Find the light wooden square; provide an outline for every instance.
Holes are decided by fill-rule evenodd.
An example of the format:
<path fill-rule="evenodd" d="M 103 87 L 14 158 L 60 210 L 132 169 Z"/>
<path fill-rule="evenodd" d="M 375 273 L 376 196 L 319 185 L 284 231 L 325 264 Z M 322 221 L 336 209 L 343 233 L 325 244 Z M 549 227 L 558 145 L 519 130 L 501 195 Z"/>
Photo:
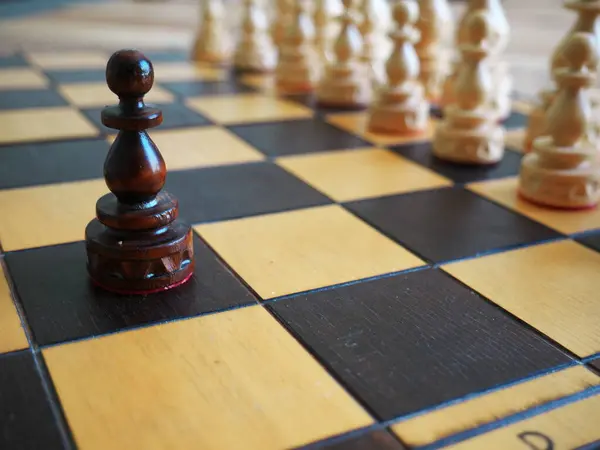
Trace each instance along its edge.
<path fill-rule="evenodd" d="M 55 107 L 53 108 L 36 108 L 17 110 L 0 111 L 0 144 L 28 142 L 40 140 L 48 141 L 58 139 L 92 137 L 99 135 L 99 130 L 95 127 L 77 110 L 67 107 Z"/>
<path fill-rule="evenodd" d="M 118 97 L 110 90 L 105 82 L 95 82 L 91 83 L 84 83 L 64 84 L 59 86 L 58 90 L 64 98 L 68 100 L 70 104 L 81 108 L 102 107 L 119 103 Z M 155 84 L 143 100 L 147 103 L 168 103 L 173 102 L 174 98 L 173 94 Z"/>
<path fill-rule="evenodd" d="M 390 151 L 376 148 L 368 148 L 353 150 L 327 152 L 316 154 L 303 155 L 280 158 L 277 163 L 311 185 L 335 200 L 341 202 L 428 189 L 452 185 L 451 181 Z"/>
<path fill-rule="evenodd" d="M 433 137 L 438 119 L 434 118 L 429 118 L 428 128 L 423 133 L 413 136 L 401 136 L 390 134 L 372 132 L 367 129 L 368 121 L 368 113 L 364 112 L 339 113 L 329 114 L 326 120 L 333 125 L 359 136 L 364 139 L 374 144 L 383 146 L 404 144 L 416 142 L 423 142 L 430 141 Z"/>
<path fill-rule="evenodd" d="M 263 160 L 265 158 L 263 154 L 232 133 L 222 128 L 214 126 L 205 127 L 150 131 L 149 135 L 161 152 L 169 171 L 184 169 L 243 163 Z M 113 143 L 115 136 L 111 136 L 108 140 Z"/>
<path fill-rule="evenodd" d="M 543 224 L 562 233 L 569 234 L 600 228 L 600 208 L 573 211 L 548 208 L 536 205 L 525 200 L 519 196 L 517 192 L 518 186 L 518 177 L 510 177 L 502 179 L 473 183 L 466 187 L 471 190 L 519 213 Z"/>
<path fill-rule="evenodd" d="M 40 186 L 6 190 L 0 190 L 0 203 L 10 214 L 0 214 L 0 240 L 5 251 L 11 251 L 29 248 L 72 242 L 84 239 L 84 232 L 88 222 L 95 217 L 95 205 L 98 198 L 109 191 L 103 179 L 89 181 Z"/>
<path fill-rule="evenodd" d="M 187 106 L 215 122 L 223 124 L 244 123 L 274 121 L 305 118 L 311 117 L 314 113 L 308 108 L 290 101 L 278 99 L 268 95 L 250 93 L 252 94 L 239 94 L 191 98 L 187 100 Z"/>
<path fill-rule="evenodd" d="M 448 450 L 501 450 L 522 448 L 557 449 L 576 449 L 598 440 L 600 436 L 598 429 L 598 411 L 600 411 L 600 393 L 591 397 L 577 401 L 497 429 L 451 446 L 444 448 Z M 535 447 L 529 444 L 534 442 Z"/>
<path fill-rule="evenodd" d="M 71 69 L 78 70 L 98 68 L 105 69 L 111 54 L 94 51 L 63 51 L 49 52 L 31 52 L 26 54 L 26 58 L 32 63 L 46 70 L 61 70 Z"/>
<path fill-rule="evenodd" d="M 42 351 L 77 445 L 90 450 L 148 448 L 272 450 L 297 447 L 310 442 L 372 424 L 373 420 L 265 309 L 257 305 L 245 308 L 55 347 Z"/>
<path fill-rule="evenodd" d="M 2 265 L 0 265 L 0 354 L 23 349 L 28 347 L 28 342 L 12 298 L 8 284 Z"/>
<path fill-rule="evenodd" d="M 537 245 L 447 265 L 442 268 L 470 287 L 579 356 L 584 357 L 600 352 L 600 304 L 597 299 L 600 288 L 600 253 L 569 240 Z"/>
<path fill-rule="evenodd" d="M 224 70 L 219 68 L 185 62 L 159 62 L 153 64 L 155 78 L 155 82 L 193 81 L 216 81 L 223 80 L 226 74 Z"/>
<path fill-rule="evenodd" d="M 486 392 L 482 395 L 407 419 L 392 426 L 392 430 L 401 438 L 404 443 L 412 447 L 419 447 L 428 445 L 462 431 L 469 430 L 487 423 L 491 423 L 499 419 L 531 409 L 540 404 L 563 398 L 585 390 L 600 383 L 600 378 L 583 366 L 575 366 L 490 392 Z"/>
<path fill-rule="evenodd" d="M 0 90 L 25 89 L 38 89 L 47 87 L 49 83 L 47 78 L 38 72 L 29 68 L 5 68 L 0 70 Z"/>
<path fill-rule="evenodd" d="M 421 266 L 424 262 L 338 205 L 326 206 L 200 225 L 195 228 L 209 243 L 258 294 L 264 299 L 322 287 Z"/>

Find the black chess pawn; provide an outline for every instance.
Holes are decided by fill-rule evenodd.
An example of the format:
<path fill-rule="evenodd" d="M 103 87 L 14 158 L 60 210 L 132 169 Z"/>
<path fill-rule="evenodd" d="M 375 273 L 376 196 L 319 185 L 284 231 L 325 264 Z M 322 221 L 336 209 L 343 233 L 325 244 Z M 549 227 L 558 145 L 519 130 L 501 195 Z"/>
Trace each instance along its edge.
<path fill-rule="evenodd" d="M 154 80 L 153 64 L 141 52 L 134 50 L 122 50 L 113 54 L 107 63 L 106 76 L 108 88 L 119 97 L 119 105 L 104 108 L 101 116 L 103 125 L 120 130 L 105 160 L 104 171 L 105 181 L 111 192 L 100 198 L 96 205 L 96 217 L 86 226 L 86 239 L 88 272 L 95 283 L 106 290 L 123 293 L 144 294 L 161 291 L 180 285 L 191 277 L 194 267 L 193 243 L 191 227 L 178 220 L 178 202 L 174 197 L 162 190 L 166 179 L 166 165 L 158 149 L 145 130 L 162 124 L 162 111 L 144 103 L 144 96 L 151 90 Z"/>

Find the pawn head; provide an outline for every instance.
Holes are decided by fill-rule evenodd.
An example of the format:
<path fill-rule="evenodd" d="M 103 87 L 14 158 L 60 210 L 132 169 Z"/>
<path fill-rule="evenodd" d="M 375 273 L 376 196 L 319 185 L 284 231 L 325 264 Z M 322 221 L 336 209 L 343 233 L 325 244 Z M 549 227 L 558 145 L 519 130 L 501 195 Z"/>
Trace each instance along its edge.
<path fill-rule="evenodd" d="M 596 66 L 597 64 L 596 45 L 592 34 L 583 32 L 579 32 L 572 35 L 568 40 L 563 50 L 563 56 L 568 66 L 571 71 L 581 71 L 584 66 Z"/>
<path fill-rule="evenodd" d="M 110 58 L 107 64 L 106 71 L 106 79 L 108 87 L 112 92 L 120 97 L 140 98 L 149 92 L 152 87 L 154 80 L 154 73 L 151 61 L 142 53 L 136 50 L 128 49 L 115 52 Z"/>
<path fill-rule="evenodd" d="M 411 0 L 400 0 L 394 5 L 392 15 L 393 13 L 393 18 L 397 25 L 401 27 L 407 24 L 415 24 L 418 19 L 419 15 L 419 8 L 418 3 Z"/>
<path fill-rule="evenodd" d="M 467 43 L 478 45 L 490 37 L 491 29 L 488 13 L 483 10 L 478 10 L 471 14 L 466 23 L 467 35 Z"/>

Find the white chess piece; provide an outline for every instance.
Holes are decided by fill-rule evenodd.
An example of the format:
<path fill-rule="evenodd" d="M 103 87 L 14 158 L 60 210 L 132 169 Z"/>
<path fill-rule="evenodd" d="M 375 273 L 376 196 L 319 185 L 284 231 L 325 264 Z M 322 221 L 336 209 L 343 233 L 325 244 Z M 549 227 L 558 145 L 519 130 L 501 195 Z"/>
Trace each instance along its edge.
<path fill-rule="evenodd" d="M 499 121 L 507 118 L 510 114 L 511 107 L 510 94 L 512 90 L 513 81 L 507 62 L 502 60 L 501 56 L 507 45 L 510 37 L 510 26 L 503 9 L 500 0 L 469 0 L 468 6 L 459 20 L 455 35 L 455 39 L 458 47 L 468 39 L 468 31 L 467 22 L 474 12 L 478 11 L 487 12 L 490 32 L 486 39 L 486 44 L 489 49 L 488 64 L 492 73 L 493 94 L 490 101 L 497 114 Z M 454 101 L 454 84 L 460 67 L 462 63 L 461 57 L 457 56 L 453 62 L 451 72 L 444 81 L 439 103 L 442 107 Z"/>
<path fill-rule="evenodd" d="M 420 66 L 419 78 L 425 90 L 426 96 L 429 101 L 436 102 L 440 97 L 442 85 L 447 71 L 446 64 L 443 57 L 442 41 L 449 33 L 452 21 L 451 11 L 447 0 L 419 0 L 419 16 L 416 26 L 420 34 L 420 39 L 415 44 L 415 49 L 419 58 Z"/>
<path fill-rule="evenodd" d="M 192 51 L 192 60 L 199 62 L 205 62 L 215 64 L 225 64 L 229 61 L 231 54 L 231 43 L 227 36 L 225 28 L 222 0 L 203 0 L 202 16 L 200 25 L 196 35 Z"/>
<path fill-rule="evenodd" d="M 551 80 L 553 85 L 549 88 L 542 89 L 538 95 L 538 101 L 536 105 L 529 114 L 527 126 L 523 143 L 523 149 L 526 154 L 531 150 L 533 142 L 536 138 L 544 133 L 545 118 L 547 110 L 551 105 L 557 94 L 555 75 L 556 71 L 566 66 L 566 60 L 564 57 L 564 49 L 571 36 L 579 32 L 583 32 L 590 33 L 593 37 L 596 44 L 596 52 L 597 58 L 589 62 L 590 66 L 590 70 L 596 70 L 600 54 L 600 9 L 600 0 L 576 0 L 565 4 L 565 9 L 576 11 L 577 17 L 573 25 L 569 30 L 561 39 L 553 51 L 549 61 L 549 71 Z"/>
<path fill-rule="evenodd" d="M 341 17 L 341 29 L 333 47 L 333 60 L 326 66 L 324 74 L 320 81 L 316 91 L 317 101 L 322 106 L 347 108 L 354 109 L 367 107 L 371 100 L 372 94 L 372 86 L 368 67 L 361 58 L 362 50 L 362 37 L 356 25 L 355 13 L 352 9 L 353 0 L 343 0 L 344 12 Z"/>
<path fill-rule="evenodd" d="M 376 0 L 361 0 L 360 6 L 361 21 L 359 27 L 363 40 L 362 53 L 361 57 L 369 69 L 370 74 L 374 86 L 379 86 L 384 82 L 385 76 L 383 72 L 382 61 L 382 53 L 380 50 L 381 45 L 380 26 L 377 21 L 378 17 L 378 13 Z"/>
<path fill-rule="evenodd" d="M 292 13 L 290 23 L 281 44 L 279 57 L 275 75 L 277 85 L 286 89 L 298 92 L 308 92 L 313 90 L 319 78 L 320 66 L 314 43 L 315 34 L 314 25 L 308 11 L 307 0 L 296 0 Z"/>
<path fill-rule="evenodd" d="M 240 39 L 235 50 L 234 59 L 234 64 L 237 69 L 258 72 L 269 72 L 274 69 L 276 62 L 276 50 L 273 44 L 271 37 L 268 33 L 266 15 L 259 0 L 244 0 L 244 9 L 242 23 L 242 31 Z"/>
<path fill-rule="evenodd" d="M 464 41 L 460 48 L 463 63 L 455 80 L 455 97 L 453 102 L 444 109 L 444 121 L 436 128 L 433 145 L 433 154 L 442 159 L 458 163 L 484 165 L 495 164 L 504 157 L 504 129 L 498 122 L 497 113 L 491 103 L 494 88 L 491 71 L 488 62 L 490 51 L 486 44 L 492 29 L 492 24 L 489 11 L 479 10 L 472 13 L 465 21 L 466 31 Z"/>
<path fill-rule="evenodd" d="M 590 62 L 597 59 L 596 39 L 589 33 L 579 32 L 571 35 L 563 48 L 563 55 L 566 66 L 556 70 L 556 80 L 559 86 L 559 92 L 546 113 L 545 132 L 533 141 L 533 151 L 523 156 L 519 178 L 519 191 L 522 197 L 537 204 L 562 208 L 576 209 L 594 206 L 600 201 L 600 180 L 599 141 L 597 133 L 592 124 L 591 102 L 588 90 L 596 81 L 596 72 L 588 69 Z"/>
<path fill-rule="evenodd" d="M 387 84 L 381 87 L 375 100 L 369 109 L 368 120 L 368 128 L 372 131 L 388 132 L 403 135 L 410 135 L 424 132 L 428 128 L 429 112 L 429 104 L 426 100 L 423 86 L 419 80 L 419 61 L 413 45 L 419 38 L 419 33 L 415 26 L 419 13 L 418 4 L 410 0 L 398 0 L 393 9 L 393 17 L 396 23 L 396 29 L 389 34 L 394 43 L 394 48 L 386 64 L 387 78 Z"/>

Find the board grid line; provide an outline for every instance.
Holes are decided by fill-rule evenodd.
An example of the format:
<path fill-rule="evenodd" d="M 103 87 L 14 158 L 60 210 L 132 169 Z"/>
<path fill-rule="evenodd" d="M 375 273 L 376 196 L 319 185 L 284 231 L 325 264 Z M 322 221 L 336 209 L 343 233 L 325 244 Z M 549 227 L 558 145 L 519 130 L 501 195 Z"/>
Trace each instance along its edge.
<path fill-rule="evenodd" d="M 439 440 L 434 443 L 428 445 L 413 447 L 417 450 L 436 450 L 474 438 L 509 425 L 521 422 L 527 419 L 541 415 L 567 405 L 590 398 L 600 393 L 600 386 L 594 386 L 584 390 L 561 398 L 556 400 L 551 400 L 547 402 L 528 409 L 505 417 L 493 422 L 481 425 L 477 427 L 461 432 L 455 434 Z"/>

